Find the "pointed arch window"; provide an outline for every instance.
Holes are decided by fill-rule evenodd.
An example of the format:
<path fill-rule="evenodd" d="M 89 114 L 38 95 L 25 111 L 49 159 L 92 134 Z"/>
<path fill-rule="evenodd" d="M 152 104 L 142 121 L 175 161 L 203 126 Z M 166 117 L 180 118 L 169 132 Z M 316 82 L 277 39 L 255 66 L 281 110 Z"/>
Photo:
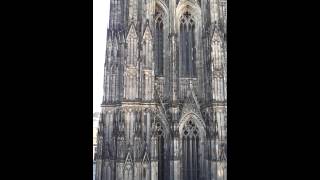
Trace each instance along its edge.
<path fill-rule="evenodd" d="M 181 16 L 180 21 L 180 66 L 179 64 L 180 70 L 180 76 L 185 77 L 196 77 L 196 55 L 195 28 L 195 24 L 194 20 L 189 12 L 187 11 Z"/>
<path fill-rule="evenodd" d="M 165 132 L 162 124 L 158 118 L 153 124 L 153 137 L 155 137 L 156 142 L 155 150 L 158 162 L 158 180 L 165 180 L 169 177 L 166 177 L 166 172 L 170 171 L 169 170 L 169 162 L 167 158 L 167 154 L 168 152 L 166 146 L 165 136 Z"/>
<path fill-rule="evenodd" d="M 163 75 L 163 68 L 164 57 L 163 55 L 164 53 L 163 48 L 164 50 L 164 45 L 163 43 L 164 39 L 163 30 L 164 32 L 164 27 L 163 18 L 161 13 L 157 12 L 156 14 L 155 25 L 155 67 L 155 74 L 161 76 Z"/>
<path fill-rule="evenodd" d="M 158 180 L 164 180 L 166 179 L 164 175 L 165 175 L 164 164 L 165 166 L 164 151 L 164 131 L 162 126 L 160 122 L 157 122 L 156 125 L 156 130 L 157 142 L 158 162 Z"/>
<path fill-rule="evenodd" d="M 199 130 L 195 123 L 191 120 L 191 119 L 187 121 L 182 130 L 182 159 L 183 175 L 183 179 L 186 180 L 196 180 L 200 179 L 199 175 L 200 173 L 199 169 L 200 165 L 199 160 L 199 144 L 200 146 Z"/>
<path fill-rule="evenodd" d="M 146 170 L 147 169 L 143 168 L 143 179 L 147 178 L 146 177 Z"/>

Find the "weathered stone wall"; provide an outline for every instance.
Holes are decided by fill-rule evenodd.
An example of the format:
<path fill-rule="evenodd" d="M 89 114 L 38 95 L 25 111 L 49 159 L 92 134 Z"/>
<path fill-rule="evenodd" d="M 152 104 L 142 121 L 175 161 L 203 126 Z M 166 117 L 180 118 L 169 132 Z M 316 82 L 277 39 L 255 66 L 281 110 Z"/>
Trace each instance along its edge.
<path fill-rule="evenodd" d="M 226 4 L 226 0 L 110 0 L 111 5 L 110 18 L 107 41 L 104 82 L 104 94 L 97 138 L 96 180 L 151 180 L 159 179 L 182 180 L 195 179 L 226 180 L 227 168 L 227 79 Z"/>

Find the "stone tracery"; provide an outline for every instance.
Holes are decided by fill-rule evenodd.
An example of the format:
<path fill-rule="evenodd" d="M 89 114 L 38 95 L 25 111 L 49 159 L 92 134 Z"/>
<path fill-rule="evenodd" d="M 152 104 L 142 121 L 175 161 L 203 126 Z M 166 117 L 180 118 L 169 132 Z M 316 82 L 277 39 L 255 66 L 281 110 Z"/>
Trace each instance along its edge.
<path fill-rule="evenodd" d="M 226 150 L 227 132 L 226 121 L 227 117 L 226 92 L 226 0 L 178 0 L 174 1 L 166 0 L 111 0 L 110 26 L 108 30 L 104 84 L 104 95 L 102 105 L 102 116 L 98 138 L 96 180 L 162 180 L 166 179 L 175 180 L 226 180 Z"/>

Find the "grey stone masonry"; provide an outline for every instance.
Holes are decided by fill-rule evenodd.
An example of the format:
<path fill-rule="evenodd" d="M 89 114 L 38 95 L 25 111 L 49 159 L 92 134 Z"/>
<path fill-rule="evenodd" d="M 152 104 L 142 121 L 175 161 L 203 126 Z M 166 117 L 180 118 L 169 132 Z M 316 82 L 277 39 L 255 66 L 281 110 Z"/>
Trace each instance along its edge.
<path fill-rule="evenodd" d="M 110 0 L 110 13 L 104 70 L 104 94 L 102 102 L 97 137 L 96 167 L 95 180 L 227 180 L 227 174 L 227 34 L 227 0 Z"/>

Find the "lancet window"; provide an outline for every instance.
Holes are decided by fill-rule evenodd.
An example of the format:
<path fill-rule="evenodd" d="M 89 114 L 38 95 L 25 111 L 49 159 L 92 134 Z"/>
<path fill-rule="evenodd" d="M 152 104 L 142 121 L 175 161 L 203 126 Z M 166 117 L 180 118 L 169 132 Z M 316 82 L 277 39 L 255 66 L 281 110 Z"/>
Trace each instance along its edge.
<path fill-rule="evenodd" d="M 179 49 L 180 47 L 180 76 L 185 77 L 196 77 L 196 51 L 195 30 L 195 22 L 191 14 L 187 11 L 181 16 L 180 21 L 180 44 Z"/>
<path fill-rule="evenodd" d="M 157 11 L 156 10 L 155 28 L 155 74 L 161 76 L 163 75 L 164 61 L 164 28 L 163 15 L 161 12 Z"/>
<path fill-rule="evenodd" d="M 187 121 L 182 130 L 182 159 L 183 175 L 183 179 L 186 180 L 198 180 L 199 178 L 199 143 L 200 139 L 199 138 L 199 130 L 195 123 L 191 119 Z"/>
<path fill-rule="evenodd" d="M 168 177 L 165 177 L 165 154 L 164 143 L 165 136 L 163 127 L 160 122 L 156 122 L 155 127 L 155 131 L 157 139 L 157 143 L 158 161 L 158 180 L 164 180 Z"/>

